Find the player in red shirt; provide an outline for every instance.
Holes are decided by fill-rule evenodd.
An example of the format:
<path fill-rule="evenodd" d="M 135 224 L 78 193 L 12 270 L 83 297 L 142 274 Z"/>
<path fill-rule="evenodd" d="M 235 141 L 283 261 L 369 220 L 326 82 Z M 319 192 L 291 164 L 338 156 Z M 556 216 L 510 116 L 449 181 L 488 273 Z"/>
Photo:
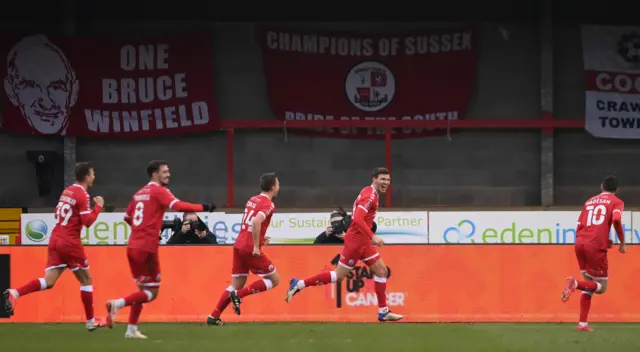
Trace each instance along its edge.
<path fill-rule="evenodd" d="M 620 242 L 619 253 L 627 253 L 622 222 L 622 215 L 625 203 L 616 196 L 619 190 L 618 181 L 615 176 L 608 176 L 603 179 L 601 186 L 602 193 L 587 200 L 579 217 L 576 233 L 575 253 L 584 280 L 579 281 L 572 277 L 567 278 L 567 284 L 562 296 L 562 301 L 567 302 L 573 292 L 577 289 L 582 291 L 580 302 L 580 320 L 577 327 L 577 331 L 592 331 L 587 322 L 593 293 L 602 294 L 607 290 L 608 276 L 608 270 L 607 251 L 614 243 L 608 238 L 612 224 Z"/>
<path fill-rule="evenodd" d="M 166 187 L 169 183 L 170 175 L 167 161 L 154 160 L 147 165 L 147 173 L 150 178 L 150 182 L 135 193 L 127 208 L 124 220 L 131 226 L 132 232 L 128 242 L 127 255 L 131 272 L 139 290 L 123 298 L 107 301 L 106 306 L 108 313 L 106 326 L 113 327 L 118 310 L 126 306 L 131 306 L 125 338 L 142 339 L 147 339 L 137 328 L 138 322 L 144 303 L 150 302 L 157 298 L 161 279 L 158 251 L 161 228 L 166 209 L 183 212 L 215 211 L 215 204 L 193 204 L 178 200 Z"/>
<path fill-rule="evenodd" d="M 70 269 L 80 283 L 81 299 L 84 307 L 86 318 L 86 328 L 90 331 L 103 327 L 105 323 L 103 319 L 96 318 L 94 314 L 92 277 L 89 272 L 89 263 L 84 251 L 81 240 L 81 231 L 83 226 L 90 227 L 96 220 L 104 204 L 103 198 L 98 196 L 93 198 L 95 205 L 92 211 L 90 207 L 90 197 L 87 191 L 93 184 L 95 177 L 95 172 L 90 163 L 85 162 L 76 164 L 75 171 L 76 183 L 66 188 L 61 195 L 55 211 L 55 218 L 56 224 L 52 232 L 48 247 L 48 258 L 44 278 L 35 279 L 16 289 L 9 289 L 4 292 L 4 304 L 9 316 L 13 315 L 16 303 L 19 298 L 34 292 L 52 289 L 66 268 Z"/>
<path fill-rule="evenodd" d="M 277 286 L 280 280 L 275 267 L 266 254 L 260 249 L 268 243 L 270 238 L 265 235 L 276 207 L 273 200 L 278 194 L 280 184 L 277 175 L 273 173 L 262 174 L 260 181 L 260 188 L 262 192 L 258 195 L 254 196 L 247 201 L 241 223 L 241 230 L 234 244 L 233 253 L 232 280 L 231 285 L 223 291 L 218 303 L 207 319 L 207 325 L 224 325 L 220 317 L 227 306 L 231 303 L 236 314 L 241 315 L 240 306 L 243 297 L 269 290 Z M 250 271 L 263 278 L 253 282 L 249 286 L 245 286 Z"/>
<path fill-rule="evenodd" d="M 390 184 L 390 171 L 385 168 L 374 168 L 372 175 L 372 184 L 361 190 L 353 205 L 352 222 L 348 229 L 344 238 L 344 246 L 340 256 L 339 263 L 335 271 L 326 271 L 309 278 L 302 280 L 292 278 L 285 299 L 289 303 L 294 295 L 306 287 L 322 285 L 340 281 L 349 274 L 359 260 L 366 264 L 374 274 L 375 288 L 378 304 L 378 321 L 399 321 L 403 316 L 392 312 L 388 309 L 386 301 L 386 283 L 388 275 L 388 269 L 374 246 L 384 245 L 383 240 L 372 232 L 371 228 L 378 209 L 379 194 L 384 194 Z"/>

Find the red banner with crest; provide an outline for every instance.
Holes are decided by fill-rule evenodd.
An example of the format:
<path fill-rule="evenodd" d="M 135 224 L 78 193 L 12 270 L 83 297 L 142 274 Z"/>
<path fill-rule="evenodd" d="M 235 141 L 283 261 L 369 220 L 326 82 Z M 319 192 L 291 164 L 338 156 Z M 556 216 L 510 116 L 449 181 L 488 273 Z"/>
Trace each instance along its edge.
<path fill-rule="evenodd" d="M 269 99 L 275 116 L 281 120 L 457 120 L 465 117 L 475 83 L 477 64 L 477 31 L 472 27 L 467 27 L 425 30 L 419 33 L 401 34 L 369 34 L 262 27 L 259 34 L 261 42 Z M 353 138 L 384 138 L 385 130 L 373 128 L 315 128 L 304 132 L 314 135 Z M 443 130 L 420 128 L 397 128 L 392 131 L 394 138 L 419 137 L 441 134 Z"/>

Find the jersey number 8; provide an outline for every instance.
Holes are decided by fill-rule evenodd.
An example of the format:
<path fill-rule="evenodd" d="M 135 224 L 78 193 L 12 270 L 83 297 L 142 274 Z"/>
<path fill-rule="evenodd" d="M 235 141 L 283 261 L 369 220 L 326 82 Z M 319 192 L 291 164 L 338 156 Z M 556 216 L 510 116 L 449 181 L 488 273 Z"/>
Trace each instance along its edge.
<path fill-rule="evenodd" d="M 603 205 L 599 205 L 595 206 L 591 205 L 586 207 L 587 212 L 588 210 L 587 219 L 587 226 L 596 225 L 600 225 L 605 221 L 606 213 L 606 207 Z"/>
<path fill-rule="evenodd" d="M 144 203 L 140 201 L 136 203 L 133 216 L 133 224 L 134 226 L 138 226 L 142 224 L 144 216 L 143 217 Z"/>

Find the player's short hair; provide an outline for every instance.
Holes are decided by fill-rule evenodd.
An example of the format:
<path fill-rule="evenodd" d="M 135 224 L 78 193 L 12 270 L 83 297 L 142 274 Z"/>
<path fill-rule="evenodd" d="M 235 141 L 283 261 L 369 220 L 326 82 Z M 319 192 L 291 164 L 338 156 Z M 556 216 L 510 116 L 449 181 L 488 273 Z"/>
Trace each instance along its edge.
<path fill-rule="evenodd" d="M 618 190 L 619 186 L 618 180 L 616 176 L 612 175 L 607 175 L 602 181 L 602 187 L 604 191 L 609 192 L 615 192 Z"/>
<path fill-rule="evenodd" d="M 148 164 L 147 169 L 147 174 L 149 178 L 151 178 L 153 174 L 153 173 L 158 172 L 161 166 L 168 165 L 168 162 L 167 162 L 163 160 L 153 160 Z"/>
<path fill-rule="evenodd" d="M 390 171 L 387 168 L 383 167 L 377 167 L 373 169 L 372 173 L 372 177 L 378 178 L 377 177 L 380 175 L 390 175 Z"/>
<path fill-rule="evenodd" d="M 93 168 L 93 167 L 90 162 L 80 162 L 76 164 L 74 172 L 75 178 L 77 182 L 81 182 L 84 181 L 85 177 L 89 176 L 90 173 Z"/>
<path fill-rule="evenodd" d="M 266 173 L 260 176 L 260 187 L 261 191 L 266 192 L 267 192 L 271 191 L 276 184 L 276 180 L 278 179 L 278 175 L 274 172 L 270 173 Z"/>

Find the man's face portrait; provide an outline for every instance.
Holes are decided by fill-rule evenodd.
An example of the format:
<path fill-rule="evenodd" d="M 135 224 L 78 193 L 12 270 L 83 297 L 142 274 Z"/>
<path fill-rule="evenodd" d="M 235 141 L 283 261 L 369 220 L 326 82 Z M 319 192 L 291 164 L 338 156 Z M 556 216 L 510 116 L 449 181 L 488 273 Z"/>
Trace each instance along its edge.
<path fill-rule="evenodd" d="M 42 134 L 64 134 L 69 121 L 70 109 L 76 102 L 78 86 L 73 70 L 63 53 L 43 36 L 25 37 L 10 51 L 7 62 L 8 75 L 5 81 L 5 90 L 9 98 L 14 105 L 20 108 L 23 117 L 27 119 L 30 125 Z"/>

